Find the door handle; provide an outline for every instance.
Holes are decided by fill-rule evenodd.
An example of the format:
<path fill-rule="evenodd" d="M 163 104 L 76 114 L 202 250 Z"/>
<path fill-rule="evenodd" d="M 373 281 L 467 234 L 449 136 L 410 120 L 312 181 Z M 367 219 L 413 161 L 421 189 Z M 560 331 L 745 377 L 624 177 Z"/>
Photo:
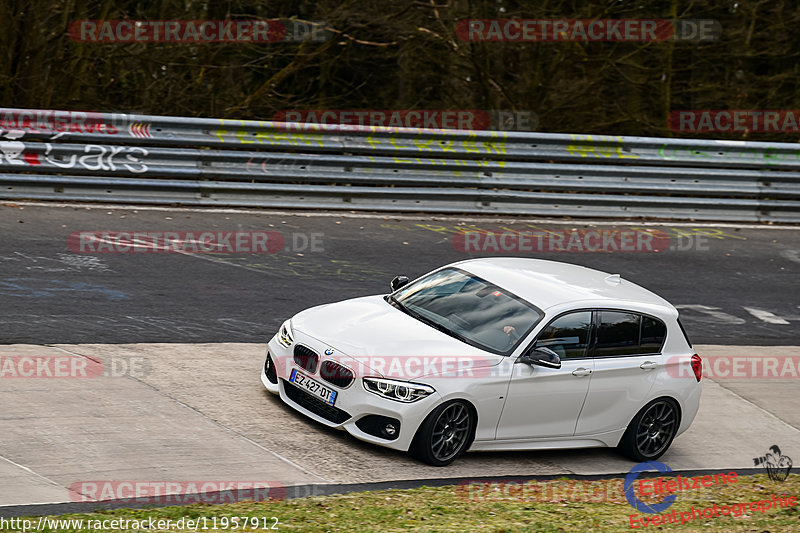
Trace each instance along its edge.
<path fill-rule="evenodd" d="M 571 374 L 577 377 L 582 377 L 588 375 L 592 373 L 592 370 L 591 370 L 581 367 L 582 368 L 575 369 Z"/>
<path fill-rule="evenodd" d="M 658 362 L 646 361 L 640 365 L 640 368 L 646 370 L 650 370 L 655 368 L 658 366 Z"/>

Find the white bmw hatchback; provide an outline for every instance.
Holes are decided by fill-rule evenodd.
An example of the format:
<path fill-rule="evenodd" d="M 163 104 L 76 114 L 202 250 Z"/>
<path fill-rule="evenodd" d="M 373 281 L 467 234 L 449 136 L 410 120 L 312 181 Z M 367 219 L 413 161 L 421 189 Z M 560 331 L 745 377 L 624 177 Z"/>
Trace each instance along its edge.
<path fill-rule="evenodd" d="M 286 321 L 270 342 L 261 378 L 265 387 L 294 409 L 324 425 L 342 429 L 362 440 L 406 452 L 433 466 L 446 466 L 467 450 L 524 450 L 613 446 L 635 461 L 655 460 L 667 450 L 675 437 L 690 427 L 700 404 L 702 365 L 679 323 L 677 310 L 663 298 L 619 276 L 565 263 L 523 258 L 472 259 L 444 266 L 412 282 L 399 276 L 392 281 L 392 294 L 363 297 L 311 308 Z"/>

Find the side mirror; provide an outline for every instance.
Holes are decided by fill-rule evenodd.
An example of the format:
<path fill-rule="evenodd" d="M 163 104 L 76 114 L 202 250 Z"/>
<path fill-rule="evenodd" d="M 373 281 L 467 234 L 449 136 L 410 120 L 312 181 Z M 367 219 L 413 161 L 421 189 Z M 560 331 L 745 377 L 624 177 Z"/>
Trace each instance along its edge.
<path fill-rule="evenodd" d="M 535 365 L 558 369 L 561 368 L 561 361 L 559 355 L 551 349 L 544 347 L 539 347 L 529 352 L 524 354 L 519 358 L 517 362 L 523 363 L 531 365 Z"/>
<path fill-rule="evenodd" d="M 392 292 L 396 291 L 409 283 L 410 279 L 406 276 L 397 276 L 391 280 L 390 285 Z"/>

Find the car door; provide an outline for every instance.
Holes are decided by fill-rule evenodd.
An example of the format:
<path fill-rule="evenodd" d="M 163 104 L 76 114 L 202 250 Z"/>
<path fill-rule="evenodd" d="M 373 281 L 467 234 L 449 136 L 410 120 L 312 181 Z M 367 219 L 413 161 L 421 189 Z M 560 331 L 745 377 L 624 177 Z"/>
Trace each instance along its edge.
<path fill-rule="evenodd" d="M 618 310 L 598 310 L 595 314 L 595 339 L 590 348 L 594 365 L 585 406 L 578 421 L 576 435 L 589 435 L 617 430 L 626 426 L 632 418 L 644 405 L 664 363 L 660 352 L 666 333 L 666 325 L 657 318 L 630 311 Z"/>
<path fill-rule="evenodd" d="M 514 365 L 503 410 L 500 417 L 496 434 L 497 440 L 549 437 L 572 436 L 588 391 L 593 362 L 587 353 L 592 327 L 592 311 L 578 311 L 564 314 L 556 318 L 542 330 L 529 348 L 546 347 L 558 353 L 561 359 L 561 368 L 555 368 L 519 363 Z"/>

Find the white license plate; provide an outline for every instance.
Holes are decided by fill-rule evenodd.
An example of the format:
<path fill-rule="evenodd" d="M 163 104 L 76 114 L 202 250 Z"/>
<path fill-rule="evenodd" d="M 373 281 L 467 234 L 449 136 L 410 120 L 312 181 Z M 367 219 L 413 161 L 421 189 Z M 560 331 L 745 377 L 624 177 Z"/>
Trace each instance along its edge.
<path fill-rule="evenodd" d="M 337 392 L 313 379 L 303 374 L 296 369 L 292 369 L 289 381 L 306 390 L 313 395 L 319 398 L 330 405 L 334 405 L 337 396 Z"/>

